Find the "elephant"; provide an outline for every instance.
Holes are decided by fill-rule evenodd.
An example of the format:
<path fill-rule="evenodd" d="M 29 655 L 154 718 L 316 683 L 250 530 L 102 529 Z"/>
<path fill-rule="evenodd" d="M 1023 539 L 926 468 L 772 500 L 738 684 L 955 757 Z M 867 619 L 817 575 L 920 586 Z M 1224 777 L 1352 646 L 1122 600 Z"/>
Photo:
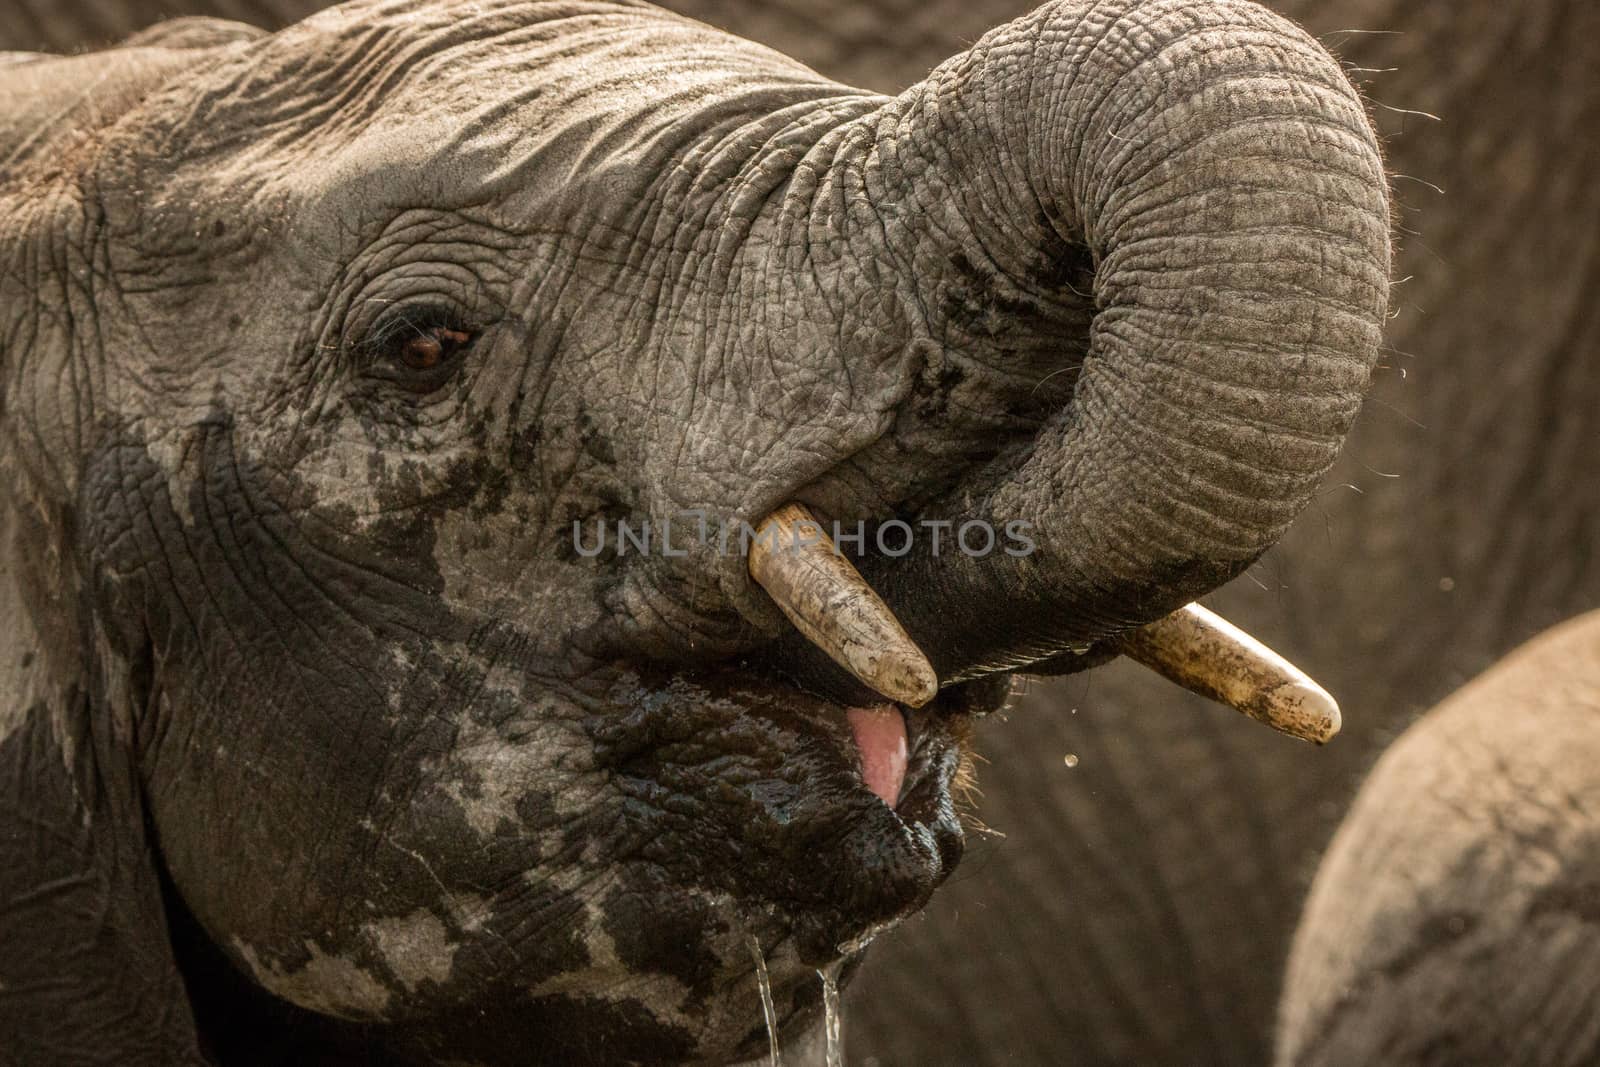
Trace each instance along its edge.
<path fill-rule="evenodd" d="M 896 97 L 842 85 L 764 46 L 629 0 L 352 0 L 275 32 L 214 18 L 166 21 L 98 53 L 6 55 L 0 69 L 3 606 L 0 1029 L 22 1062 L 730 1062 L 815 1029 L 824 1011 L 823 974 L 854 975 L 865 942 L 922 908 L 964 847 L 956 805 L 971 735 L 1023 669 L 1093 677 L 1122 639 L 1249 569 L 1315 497 L 1360 409 L 1388 319 L 1391 205 L 1377 138 L 1359 94 L 1328 51 L 1293 23 L 1247 0 L 1055 0 L 994 29 Z M 860 551 L 858 568 L 945 683 L 925 708 L 885 703 L 814 650 L 726 538 L 663 533 L 690 515 L 725 535 L 795 506 L 878 535 L 890 521 L 1025 525 L 1033 534 L 1019 552 Z"/>
<path fill-rule="evenodd" d="M 1288 1065 L 1513 1063 L 1539 1066 L 1593 1064 L 1600 1049 L 1596 962 L 1600 957 L 1600 677 L 1600 612 L 1589 612 L 1532 640 L 1419 719 L 1386 751 L 1358 793 L 1318 870 L 1291 952 L 1281 1011 L 1277 1062 Z"/>
<path fill-rule="evenodd" d="M 1065 1047 L 1082 1063 L 1266 1063 L 1290 939 L 1316 863 L 1373 758 L 1421 712 L 1532 634 L 1600 603 L 1600 567 L 1591 551 L 1600 516 L 1588 487 L 1599 481 L 1600 324 L 1590 305 L 1600 219 L 1595 139 L 1600 15 L 1570 0 L 1404 4 L 1389 0 L 1279 0 L 1271 5 L 1316 32 L 1367 93 L 1398 194 L 1395 304 L 1372 394 L 1338 466 L 1307 517 L 1247 575 L 1212 600 L 1311 669 L 1345 704 L 1345 734 L 1315 752 L 1229 724 L 1117 662 L 1076 679 L 1031 684 L 1003 723 L 990 716 L 975 741 L 989 763 L 977 816 L 1007 836 L 974 838 L 962 875 L 943 887 L 920 916 L 877 944 L 845 1000 L 851 1050 L 878 1061 L 1056 1062 Z M 1028 0 L 812 0 L 667 0 L 676 10 L 775 47 L 846 83 L 896 93 L 994 26 L 1026 12 Z M 72 49 L 108 42 L 173 14 L 214 13 L 277 28 L 321 6 L 316 0 L 130 0 L 126 5 L 22 0 L 0 10 L 0 47 Z"/>

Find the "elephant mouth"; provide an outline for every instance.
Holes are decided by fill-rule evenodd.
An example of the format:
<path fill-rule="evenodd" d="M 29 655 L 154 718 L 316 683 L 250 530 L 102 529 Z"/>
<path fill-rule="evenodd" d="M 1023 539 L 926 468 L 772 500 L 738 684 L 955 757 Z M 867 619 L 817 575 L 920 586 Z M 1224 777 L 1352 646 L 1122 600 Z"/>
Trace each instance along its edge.
<path fill-rule="evenodd" d="M 962 856 L 963 834 L 956 804 L 973 721 L 1006 694 L 1007 686 L 985 686 L 981 695 L 956 686 L 919 709 L 885 701 L 855 708 L 813 694 L 762 671 L 731 668 L 653 680 L 633 675 L 610 693 L 611 705 L 624 709 L 591 725 L 597 756 L 620 794 L 635 858 L 667 870 L 681 889 L 730 901 L 735 919 L 768 944 L 793 940 L 794 962 L 807 971 L 858 951 L 864 939 L 920 909 Z"/>
<path fill-rule="evenodd" d="M 1001 705 L 1009 693 L 1011 670 L 939 672 L 836 545 L 803 533 L 810 514 L 798 505 L 781 507 L 761 529 L 778 531 L 750 557 L 749 572 L 795 626 L 739 662 L 676 670 L 619 661 L 589 727 L 597 762 L 620 801 L 619 861 L 643 865 L 666 897 L 709 900 L 764 944 L 789 944 L 789 962 L 807 971 L 852 955 L 869 937 L 920 909 L 960 861 L 964 837 L 954 801 L 974 718 Z M 1079 670 L 1120 651 L 1277 729 L 1321 742 L 1338 730 L 1337 705 L 1290 664 L 1194 604 L 1124 637 L 1100 655 L 1074 655 Z"/>

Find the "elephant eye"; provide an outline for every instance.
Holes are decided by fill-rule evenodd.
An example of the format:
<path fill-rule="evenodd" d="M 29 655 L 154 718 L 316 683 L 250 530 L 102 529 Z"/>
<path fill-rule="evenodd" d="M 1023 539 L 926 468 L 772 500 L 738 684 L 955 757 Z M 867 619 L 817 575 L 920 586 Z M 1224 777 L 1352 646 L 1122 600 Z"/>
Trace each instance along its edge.
<path fill-rule="evenodd" d="M 399 358 L 406 368 L 416 371 L 430 371 L 454 356 L 470 342 L 472 336 L 465 331 L 434 327 L 406 339 L 400 347 Z"/>
<path fill-rule="evenodd" d="M 376 349 L 377 358 L 373 366 L 373 373 L 409 392 L 422 395 L 433 392 L 446 383 L 460 365 L 464 354 L 475 339 L 475 333 L 436 315 L 403 314 L 378 328 L 370 348 Z"/>

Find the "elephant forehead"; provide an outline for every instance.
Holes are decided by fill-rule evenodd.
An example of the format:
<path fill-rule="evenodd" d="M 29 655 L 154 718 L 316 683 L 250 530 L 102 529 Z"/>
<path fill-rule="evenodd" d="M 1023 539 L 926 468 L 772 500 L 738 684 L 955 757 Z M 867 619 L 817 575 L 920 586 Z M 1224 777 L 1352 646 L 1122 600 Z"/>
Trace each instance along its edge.
<path fill-rule="evenodd" d="M 222 156 L 238 174 L 284 181 L 311 195 L 375 173 L 396 183 L 412 174 L 434 195 L 450 197 L 450 185 L 469 185 L 468 201 L 525 189 L 533 166 L 544 189 L 558 189 L 581 175 L 591 181 L 613 159 L 628 167 L 640 162 L 639 155 L 677 147 L 666 133 L 687 120 L 696 131 L 708 122 L 708 109 L 761 113 L 787 102 L 838 92 L 841 88 L 773 52 L 650 7 L 600 3 L 487 3 L 470 6 L 413 2 L 342 5 L 237 50 L 147 110 L 154 118 L 139 136 L 168 175 L 191 164 L 209 180 Z M 439 180 L 460 175 L 471 167 L 471 182 Z"/>

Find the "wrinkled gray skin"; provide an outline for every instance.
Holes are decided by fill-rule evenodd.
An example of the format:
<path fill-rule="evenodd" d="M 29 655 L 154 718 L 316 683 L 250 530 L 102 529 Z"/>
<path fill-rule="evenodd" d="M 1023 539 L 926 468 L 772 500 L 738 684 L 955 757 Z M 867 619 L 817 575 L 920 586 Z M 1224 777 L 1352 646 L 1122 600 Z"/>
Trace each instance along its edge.
<path fill-rule="evenodd" d="M 62 1062 L 592 1062 L 736 1059 L 764 1047 L 747 934 L 768 956 L 785 1033 L 806 1029 L 819 1014 L 815 967 L 839 959 L 841 942 L 920 908 L 961 851 L 950 789 L 968 719 L 998 690 L 958 686 L 910 721 L 915 743 L 906 791 L 892 812 L 863 787 L 835 690 L 802 693 L 770 669 L 786 629 L 737 556 L 577 554 L 574 520 L 666 518 L 690 507 L 746 522 L 795 497 L 847 522 L 898 515 L 1032 521 L 1040 548 L 1027 559 L 863 561 L 947 676 L 997 674 L 1154 618 L 1240 573 L 1280 536 L 1333 463 L 1376 359 L 1387 299 L 1388 199 L 1368 119 L 1337 63 L 1294 26 L 1246 2 L 1055 3 L 994 32 L 895 99 L 844 87 L 774 53 L 643 5 L 588 2 L 412 3 L 348 4 L 273 35 L 223 22 L 175 23 L 94 56 L 8 58 L 0 70 L 3 610 L 0 844 L 0 1025 L 10 1054 Z M 427 368 L 412 359 L 416 339 L 461 340 Z"/>
<path fill-rule="evenodd" d="M 1600 483 L 1600 320 L 1592 298 L 1600 265 L 1600 143 L 1591 135 L 1600 113 L 1600 8 L 1573 0 L 1415 4 L 1390 0 L 1282 0 L 1277 6 L 1321 36 L 1372 96 L 1401 205 L 1394 313 L 1371 399 L 1328 489 L 1276 550 L 1214 602 L 1310 669 L 1343 700 L 1346 729 L 1332 746 L 1315 751 L 1245 727 L 1120 663 L 1066 683 L 1035 685 L 1008 722 L 985 729 L 979 747 L 990 759 L 979 816 L 1008 836 L 971 842 L 964 876 L 943 888 L 920 919 L 880 943 L 846 1003 L 851 1049 L 886 1061 L 1057 1062 L 1064 1047 L 1084 1062 L 1264 1063 L 1271 1055 L 1270 1027 L 1291 935 L 1316 863 L 1371 760 L 1415 715 L 1542 628 L 1600 603 L 1600 556 L 1583 549 L 1600 538 L 1600 501 L 1584 488 Z M 894 92 L 1028 5 L 1021 0 L 673 0 L 678 9 L 771 44 L 848 83 Z M 22 0 L 0 8 L 0 40 L 16 48 L 70 48 L 109 42 L 166 14 L 207 11 L 275 26 L 304 14 L 307 0 L 131 0 L 126 4 Z M 1081 758 L 1070 772 L 1059 759 L 1068 750 Z M 1430 111 L 1438 122 L 1394 109 Z"/>
<path fill-rule="evenodd" d="M 1284 1065 L 1433 1064 L 1515 1064 L 1542 1067 L 1593 1065 L 1600 1043 L 1600 747 L 1600 617 L 1600 612 L 1583 615 L 1533 640 L 1427 714 L 1387 751 L 1363 786 L 1320 867 L 1290 957 L 1277 1050 Z"/>

